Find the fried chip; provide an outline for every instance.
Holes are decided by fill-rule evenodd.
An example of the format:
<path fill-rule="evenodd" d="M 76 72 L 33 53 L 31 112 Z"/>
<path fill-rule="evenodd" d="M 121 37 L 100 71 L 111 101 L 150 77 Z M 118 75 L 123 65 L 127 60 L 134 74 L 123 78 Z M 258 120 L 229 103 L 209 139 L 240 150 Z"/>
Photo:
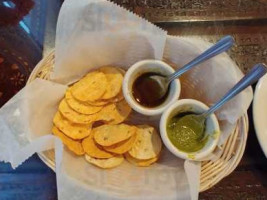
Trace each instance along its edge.
<path fill-rule="evenodd" d="M 113 145 L 122 141 L 124 141 L 131 137 L 136 131 L 136 127 L 127 125 L 125 124 L 122 124 L 118 125 L 104 125 L 93 129 L 94 138 L 97 144 L 101 145 L 102 146 L 109 146 Z"/>
<path fill-rule="evenodd" d="M 104 169 L 108 169 L 116 167 L 120 165 L 124 161 L 124 157 L 121 155 L 117 155 L 113 157 L 105 159 L 100 159 L 94 158 L 86 154 L 85 153 L 85 157 L 86 161 L 87 161 L 92 164 L 96 166 Z"/>
<path fill-rule="evenodd" d="M 56 127 L 66 135 L 71 138 L 75 140 L 82 139 L 88 136 L 89 136 L 90 132 L 91 132 L 92 124 L 87 125 L 77 124 L 72 123 L 63 117 L 60 113 L 61 112 L 57 112 L 54 117 L 53 121 Z"/>
<path fill-rule="evenodd" d="M 124 69 L 118 67 L 117 69 L 121 72 L 120 73 L 124 76 L 126 72 Z"/>
<path fill-rule="evenodd" d="M 142 160 L 154 158 L 158 156 L 160 152 L 162 147 L 162 143 L 160 137 L 157 132 L 156 129 L 150 126 L 146 125 L 139 125 L 137 129 L 137 138 L 133 146 L 129 152 L 129 154 L 133 157 L 137 159 L 141 159 Z"/>
<path fill-rule="evenodd" d="M 125 155 L 126 160 L 130 162 L 132 164 L 136 166 L 142 167 L 146 167 L 149 166 L 154 163 L 158 160 L 159 156 L 149 159 L 144 160 L 140 160 L 133 157 L 128 153 L 123 154 Z"/>
<path fill-rule="evenodd" d="M 122 90 L 121 90 L 118 95 L 113 98 L 108 100 L 108 101 L 112 103 L 116 103 L 122 101 L 124 98 Z"/>
<path fill-rule="evenodd" d="M 77 112 L 81 113 L 82 114 L 93 114 L 98 112 L 104 107 L 98 106 L 94 106 L 87 104 L 87 105 L 81 102 L 80 102 L 73 97 L 70 91 L 70 89 L 68 89 L 65 94 L 65 97 L 66 101 L 71 108 Z"/>
<path fill-rule="evenodd" d="M 73 152 L 77 155 L 83 155 L 85 153 L 80 140 L 74 140 L 63 134 L 59 129 L 54 126 L 53 125 L 52 132 L 53 134 L 59 137 L 64 145 L 66 145 L 69 150 Z"/>
<path fill-rule="evenodd" d="M 137 134 L 135 132 L 130 138 L 126 140 L 113 145 L 104 147 L 105 150 L 110 152 L 118 154 L 122 154 L 130 150 L 132 147 L 136 139 Z"/>
<path fill-rule="evenodd" d="M 97 106 L 104 106 L 110 103 L 108 100 L 97 100 L 99 101 L 89 102 L 91 101 L 86 102 L 86 105 Z"/>
<path fill-rule="evenodd" d="M 96 101 L 89 101 L 85 104 L 88 104 L 94 106 L 102 106 L 106 105 L 110 103 L 114 103 L 122 101 L 124 98 L 122 90 L 122 88 L 119 93 L 114 97 L 109 99 L 100 99 Z M 122 75 L 123 76 L 124 76 L 126 72 L 124 72 L 126 71 L 120 68 L 116 68 Z"/>
<path fill-rule="evenodd" d="M 128 117 L 132 110 L 131 108 L 125 100 L 121 101 L 115 104 L 116 106 L 116 112 L 113 113 L 113 120 L 108 124 L 118 124 L 122 122 Z"/>
<path fill-rule="evenodd" d="M 73 97 L 82 102 L 93 101 L 95 101 L 99 99 L 103 96 L 106 91 L 107 85 L 107 79 L 104 73 L 98 71 L 94 71 L 89 73 L 83 78 L 72 86 L 70 89 L 71 93 L 72 93 Z"/>
<path fill-rule="evenodd" d="M 70 121 L 74 123 L 81 124 L 90 124 L 96 120 L 96 115 L 87 115 L 79 113 L 70 108 L 65 99 L 63 99 L 60 104 L 59 106 L 59 110 L 62 115 Z"/>
<path fill-rule="evenodd" d="M 100 100 L 93 102 L 89 102 L 89 101 L 84 105 L 95 106 L 107 106 L 107 104 L 116 103 L 122 101 L 124 98 L 122 90 L 121 90 L 118 95 L 110 99 L 104 100 L 105 99 L 100 99 Z"/>
<path fill-rule="evenodd" d="M 122 122 L 128 117 L 131 112 L 132 109 L 131 108 L 125 100 L 124 100 L 117 103 L 110 104 L 106 106 L 99 112 L 96 115 L 97 120 L 102 120 L 107 122 L 110 124 L 118 124 Z"/>
<path fill-rule="evenodd" d="M 91 135 L 83 140 L 82 143 L 83 148 L 86 154 L 92 157 L 97 158 L 110 158 L 114 156 L 114 154 L 106 151 L 103 148 L 103 147 L 95 143 L 93 135 L 93 132 Z"/>
<path fill-rule="evenodd" d="M 107 86 L 106 91 L 102 97 L 100 98 L 103 99 L 109 99 L 114 97 L 118 95 L 122 88 L 123 75 L 122 74 L 117 68 L 113 67 L 105 66 L 107 67 L 101 67 L 99 70 L 99 71 L 104 73 L 106 77 L 108 83 Z"/>
<path fill-rule="evenodd" d="M 103 121 L 108 122 L 114 120 L 114 113 L 117 112 L 116 105 L 117 104 L 111 103 L 113 104 L 109 104 L 105 106 L 104 107 L 100 112 L 96 113 L 96 121 Z"/>

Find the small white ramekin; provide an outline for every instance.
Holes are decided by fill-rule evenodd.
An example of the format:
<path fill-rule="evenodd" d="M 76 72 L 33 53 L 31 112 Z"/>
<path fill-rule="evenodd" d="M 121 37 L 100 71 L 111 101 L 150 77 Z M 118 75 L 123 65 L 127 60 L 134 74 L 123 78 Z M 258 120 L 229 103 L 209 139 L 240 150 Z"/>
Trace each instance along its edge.
<path fill-rule="evenodd" d="M 189 153 L 181 151 L 174 146 L 170 140 L 167 134 L 167 125 L 170 119 L 180 113 L 188 112 L 192 112 L 198 114 L 202 113 L 210 108 L 203 103 L 199 101 L 191 99 L 183 99 L 177 101 L 172 105 L 165 110 L 161 117 L 160 122 L 160 132 L 163 142 L 170 152 L 172 152 L 174 155 L 183 159 L 194 160 L 201 160 L 213 152 L 218 143 L 220 132 L 219 124 L 215 114 L 211 114 L 206 120 L 205 134 L 208 135 L 208 140 L 204 147 L 198 151 Z"/>
<path fill-rule="evenodd" d="M 136 111 L 144 115 L 152 116 L 159 115 L 169 106 L 175 102 L 179 97 L 180 95 L 181 87 L 179 79 L 177 79 L 171 82 L 170 87 L 169 94 L 165 101 L 160 105 L 156 107 L 152 108 L 145 107 L 139 104 L 134 98 L 132 92 L 132 87 L 135 80 L 141 75 L 145 73 L 151 72 L 155 72 L 163 75 L 167 75 L 172 74 L 175 70 L 170 66 L 164 62 L 157 60 L 144 60 L 136 63 L 129 68 L 124 77 L 123 84 L 123 93 L 126 100 L 131 107 Z"/>

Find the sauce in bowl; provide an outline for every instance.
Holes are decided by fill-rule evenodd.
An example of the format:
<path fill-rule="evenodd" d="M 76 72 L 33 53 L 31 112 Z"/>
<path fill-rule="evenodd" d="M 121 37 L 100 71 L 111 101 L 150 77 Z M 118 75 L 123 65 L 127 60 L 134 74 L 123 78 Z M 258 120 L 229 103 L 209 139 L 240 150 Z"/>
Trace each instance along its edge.
<path fill-rule="evenodd" d="M 137 78 L 136 79 L 133 84 L 133 96 L 136 102 L 145 107 L 150 107 L 148 108 L 156 107 L 162 104 L 167 99 L 169 91 L 167 91 L 163 97 L 161 97 L 161 93 L 162 87 L 160 86 L 158 82 L 151 78 L 149 77 L 152 75 L 161 75 L 153 72 L 149 72 L 143 74 Z"/>
<path fill-rule="evenodd" d="M 175 116 L 170 119 L 167 125 L 167 134 L 170 140 L 174 146 L 178 149 L 187 153 L 190 153 L 198 151 L 204 147 L 208 140 L 208 138 L 205 134 L 205 127 L 204 127 L 199 123 L 198 119 L 191 116 L 189 115 L 194 113 L 190 113 L 186 112 L 188 113 L 181 113 Z"/>

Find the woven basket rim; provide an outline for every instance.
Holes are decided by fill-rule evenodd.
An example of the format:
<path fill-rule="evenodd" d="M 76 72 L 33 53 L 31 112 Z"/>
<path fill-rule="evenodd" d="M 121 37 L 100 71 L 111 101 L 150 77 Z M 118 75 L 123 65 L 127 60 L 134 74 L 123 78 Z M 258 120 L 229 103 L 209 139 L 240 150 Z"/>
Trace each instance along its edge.
<path fill-rule="evenodd" d="M 200 187 L 199 191 L 202 192 L 209 189 L 231 173 L 236 168 L 240 161 L 244 153 L 248 132 L 248 117 L 246 112 L 237 122 L 235 131 L 231 134 L 226 143 L 229 143 L 228 148 L 225 144 L 224 154 L 218 160 L 212 161 L 206 161 L 202 162 L 202 169 L 210 169 L 210 174 L 214 173 L 215 175 L 210 178 L 204 182 L 202 181 L 203 177 L 200 181 Z M 45 56 L 36 66 L 32 72 L 27 82 L 28 85 L 32 81 L 37 78 L 49 79 L 49 74 L 52 70 L 54 65 L 55 51 L 53 50 Z M 38 153 L 38 155 L 43 162 L 55 172 L 55 162 L 48 156 L 47 152 Z M 232 138 L 233 141 L 231 142 L 228 141 Z M 237 143 L 239 136 L 239 143 Z M 235 141 L 232 137 L 236 138 Z M 223 156 L 225 156 L 223 160 Z M 208 177 L 206 176 L 204 179 Z"/>

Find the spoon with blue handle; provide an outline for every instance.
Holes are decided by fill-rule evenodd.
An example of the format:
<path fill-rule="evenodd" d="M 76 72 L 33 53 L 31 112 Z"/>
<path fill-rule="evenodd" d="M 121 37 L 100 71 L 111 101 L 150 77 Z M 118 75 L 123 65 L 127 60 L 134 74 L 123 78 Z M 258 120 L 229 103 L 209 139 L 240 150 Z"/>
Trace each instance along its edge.
<path fill-rule="evenodd" d="M 203 62 L 219 54 L 224 52 L 230 48 L 231 48 L 234 43 L 234 40 L 232 36 L 225 36 L 215 44 L 197 57 L 172 74 L 167 76 L 159 75 L 151 75 L 147 78 L 154 80 L 160 87 L 159 93 L 158 96 L 159 99 L 165 96 L 166 92 L 168 91 L 169 85 L 172 81 L 190 69 Z"/>

